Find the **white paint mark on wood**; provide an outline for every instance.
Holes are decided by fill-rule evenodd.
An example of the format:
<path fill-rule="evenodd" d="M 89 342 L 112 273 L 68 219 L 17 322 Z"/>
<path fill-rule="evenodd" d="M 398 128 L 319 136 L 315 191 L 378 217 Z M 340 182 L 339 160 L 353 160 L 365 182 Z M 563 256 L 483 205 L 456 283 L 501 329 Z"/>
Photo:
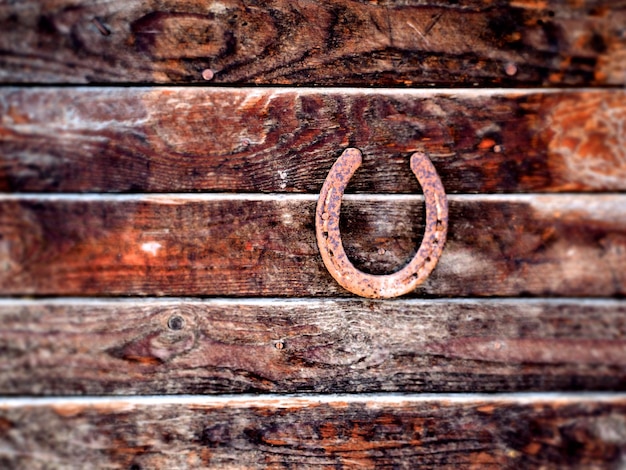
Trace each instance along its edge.
<path fill-rule="evenodd" d="M 160 243 L 156 242 L 146 242 L 141 245 L 142 252 L 143 251 L 149 253 L 154 256 L 156 256 L 158 251 L 162 246 Z"/>
<path fill-rule="evenodd" d="M 223 3 L 219 2 L 212 2 L 208 10 L 208 11 L 217 15 L 222 14 L 228 12 L 228 6 Z"/>
<path fill-rule="evenodd" d="M 285 189 L 287 186 L 287 178 L 288 174 L 287 171 L 280 171 L 279 169 L 278 174 L 278 175 L 280 179 L 281 180 L 279 185 L 280 189 Z"/>

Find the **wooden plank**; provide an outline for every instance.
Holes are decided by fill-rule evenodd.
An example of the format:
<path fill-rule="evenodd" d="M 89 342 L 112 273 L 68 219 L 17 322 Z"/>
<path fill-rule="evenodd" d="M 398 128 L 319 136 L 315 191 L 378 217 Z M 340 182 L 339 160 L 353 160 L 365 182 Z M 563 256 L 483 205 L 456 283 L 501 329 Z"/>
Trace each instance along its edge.
<path fill-rule="evenodd" d="M 553 85 L 623 85 L 626 81 L 626 7 L 623 2 L 495 2 L 475 0 L 453 3 L 441 1 L 393 0 L 382 2 L 336 0 L 332 2 L 276 0 L 259 4 L 237 0 L 224 0 L 218 3 L 207 0 L 112 0 L 105 2 L 58 0 L 44 2 L 31 0 L 0 3 L 0 79 L 6 82 L 109 83 L 199 83 L 209 79 L 218 84 L 398 85 L 403 86 L 430 85 L 548 86 Z"/>
<path fill-rule="evenodd" d="M 13 196 L 0 196 L 0 295 L 12 295 L 328 296 L 347 295 L 326 271 L 319 254 L 314 235 L 315 196 L 231 195 Z M 626 195 L 569 195 L 540 195 L 450 196 L 449 239 L 435 271 L 413 294 L 441 296 L 624 296 L 626 289 Z M 358 268 L 376 274 L 393 271 L 408 262 L 419 244 L 423 229 L 422 198 L 417 196 L 352 196 L 344 200 L 341 225 L 345 249 Z"/>
<path fill-rule="evenodd" d="M 338 300 L 223 300 L 201 301 L 194 300 L 130 301 L 64 299 L 39 301 L 0 301 L 0 391 L 1 395 L 158 394 L 345 392 L 490 392 L 566 390 L 626 390 L 626 302 L 601 300 L 441 300 L 381 302 Z"/>
<path fill-rule="evenodd" d="M 104 88 L 92 89 L 58 88 L 29 89 L 9 88 L 0 91 L 0 190 L 7 192 L 178 192 L 197 191 L 318 193 L 333 162 L 347 146 L 356 146 L 364 152 L 364 166 L 355 176 L 348 191 L 386 193 L 415 193 L 421 190 L 409 169 L 408 158 L 416 149 L 430 154 L 448 193 L 600 191 L 626 191 L 626 91 L 620 90 L 555 92 L 519 91 L 465 91 L 300 89 Z"/>
<path fill-rule="evenodd" d="M 392 397 L 382 398 L 341 396 L 301 398 L 187 399 L 174 397 L 158 399 L 13 401 L 0 405 L 0 462 L 4 468 L 72 468 L 94 465 L 115 469 L 167 468 L 172 469 L 203 468 L 342 468 L 350 467 L 447 468 L 619 468 L 626 453 L 626 399 L 623 395 L 593 396 L 481 396 L 459 397 L 445 395 L 441 397 Z"/>

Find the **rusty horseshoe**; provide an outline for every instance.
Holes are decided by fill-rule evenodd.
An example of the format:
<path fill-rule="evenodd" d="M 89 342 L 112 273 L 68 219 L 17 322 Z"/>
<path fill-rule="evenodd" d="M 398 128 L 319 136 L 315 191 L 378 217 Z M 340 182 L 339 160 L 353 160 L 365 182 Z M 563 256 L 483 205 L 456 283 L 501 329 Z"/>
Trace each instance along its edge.
<path fill-rule="evenodd" d="M 419 152 L 412 154 L 410 161 L 410 166 L 423 190 L 426 209 L 426 218 L 425 231 L 422 242 L 413 259 L 399 271 L 386 275 L 374 275 L 363 272 L 354 267 L 344 251 L 339 228 L 340 209 L 344 192 L 348 182 L 362 163 L 362 154 L 357 148 L 347 148 L 333 165 L 324 183 L 318 199 L 316 211 L 316 234 L 318 246 L 326 268 L 336 281 L 347 290 L 362 297 L 373 298 L 390 298 L 399 296 L 410 292 L 423 282 L 435 267 L 442 252 L 447 233 L 448 217 L 447 197 L 440 179 L 428 156 Z"/>

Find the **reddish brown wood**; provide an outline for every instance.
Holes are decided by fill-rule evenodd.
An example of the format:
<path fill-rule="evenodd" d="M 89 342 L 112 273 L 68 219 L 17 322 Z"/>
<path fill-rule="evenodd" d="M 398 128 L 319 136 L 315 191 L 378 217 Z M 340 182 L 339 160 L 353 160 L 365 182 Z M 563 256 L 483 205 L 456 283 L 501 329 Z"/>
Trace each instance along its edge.
<path fill-rule="evenodd" d="M 585 2 L 465 0 L 454 4 L 440 0 L 427 2 L 394 0 L 370 2 L 347 0 L 324 2 L 312 0 L 273 0 L 259 4 L 237 0 L 214 2 L 207 0 L 113 0 L 105 2 L 54 0 L 44 2 L 27 0 L 0 3 L 0 79 L 6 82 L 109 83 L 158 83 L 368 85 L 446 85 L 546 86 L 557 85 L 623 85 L 626 81 L 626 8 L 622 2 L 590 1 Z"/>
<path fill-rule="evenodd" d="M 185 400 L 178 404 L 175 397 L 168 400 L 92 400 L 85 402 L 59 400 L 48 403 L 0 407 L 0 463 L 5 468 L 82 467 L 86 462 L 113 469 L 161 468 L 176 469 L 199 468 L 351 468 L 355 467 L 446 468 L 616 468 L 622 464 L 626 450 L 626 400 L 623 396 L 591 398 L 547 396 L 542 398 L 502 397 L 385 398 L 377 400 L 348 397 L 315 398 L 224 400 Z"/>
<path fill-rule="evenodd" d="M 336 300 L 263 301 L 192 300 L 126 301 L 63 299 L 55 301 L 0 301 L 0 391 L 1 395 L 150 394 L 189 394 L 257 392 L 283 393 L 310 392 L 324 393 L 393 392 L 493 392 L 565 390 L 626 390 L 626 303 L 617 301 L 543 300 L 443 300 L 383 302 Z"/>
<path fill-rule="evenodd" d="M 625 91 L 547 92 L 526 91 L 495 93 L 491 91 L 460 92 L 420 91 L 160 88 L 46 89 L 12 89 L 0 90 L 0 191 L 103 192 L 178 192 L 197 191 L 318 193 L 332 164 L 347 146 L 358 147 L 364 154 L 363 166 L 352 180 L 347 192 L 412 193 L 421 191 L 409 168 L 409 155 L 418 150 L 430 156 L 448 193 L 591 191 L 626 191 L 626 95 Z"/>
<path fill-rule="evenodd" d="M 316 245 L 314 224 L 315 196 L 177 196 L 59 196 L 0 197 L 0 295 L 13 295 L 333 296 L 346 294 L 325 270 Z M 626 285 L 626 195 L 499 195 L 495 196 L 449 196 L 449 239 L 435 271 L 413 294 L 444 296 L 624 296 Z M 356 196 L 344 198 L 341 233 L 347 254 L 359 269 L 376 274 L 394 271 L 410 260 L 423 232 L 422 200 L 418 197 L 389 196 L 385 197 Z"/>
<path fill-rule="evenodd" d="M 262 85 L 517 87 L 561 87 L 558 91 L 226 88 L 0 88 L 0 208 L 0 296 L 250 296 L 270 299 L 114 299 L 0 300 L 0 395 L 195 394 L 190 397 L 0 399 L 0 468 L 316 468 L 320 467 L 553 468 L 621 468 L 626 461 L 626 399 L 624 395 L 405 396 L 375 395 L 280 397 L 284 393 L 587 391 L 626 390 L 626 304 L 618 300 L 445 299 L 386 302 L 313 298 L 347 296 L 324 269 L 314 240 L 314 200 L 333 161 L 347 147 L 358 147 L 365 155 L 363 169 L 353 180 L 348 192 L 419 193 L 407 161 L 412 152 L 425 152 L 433 161 L 451 198 L 449 240 L 437 270 L 413 296 L 625 296 L 626 288 L 626 195 L 487 196 L 483 193 L 625 192 L 626 188 L 626 27 L 624 2 L 442 1 L 272 0 L 268 2 L 188 0 L 0 1 L 0 84 L 56 83 Z M 410 260 L 423 232 L 420 198 L 357 196 L 343 203 L 342 232 L 347 254 L 358 268 L 377 274 L 392 272 Z M 9 196 L 14 192 L 255 193 L 251 195 Z M 210 398 L 195 395 L 243 392 L 275 395 Z M 597 91 L 563 87 L 605 87 Z"/>

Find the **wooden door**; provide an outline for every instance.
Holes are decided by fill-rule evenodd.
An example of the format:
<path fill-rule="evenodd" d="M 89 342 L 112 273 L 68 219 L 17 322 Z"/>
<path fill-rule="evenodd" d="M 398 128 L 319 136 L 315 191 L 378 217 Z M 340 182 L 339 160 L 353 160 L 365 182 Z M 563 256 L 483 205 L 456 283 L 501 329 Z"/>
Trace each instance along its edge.
<path fill-rule="evenodd" d="M 626 462 L 626 31 L 626 5 L 616 1 L 547 2 L 433 1 L 146 1 L 0 1 L 0 464 L 1 468 L 313 468 L 322 467 L 621 468 Z M 315 207 L 321 186 L 335 160 L 349 146 L 363 151 L 363 165 L 351 181 L 342 205 L 341 231 L 346 252 L 357 268 L 376 275 L 395 271 L 413 256 L 424 231 L 424 198 L 407 162 L 413 152 L 427 153 L 441 178 L 450 202 L 448 238 L 439 263 L 427 281 L 407 296 L 392 300 L 364 300 L 342 289 L 325 269 L 315 239 Z"/>

